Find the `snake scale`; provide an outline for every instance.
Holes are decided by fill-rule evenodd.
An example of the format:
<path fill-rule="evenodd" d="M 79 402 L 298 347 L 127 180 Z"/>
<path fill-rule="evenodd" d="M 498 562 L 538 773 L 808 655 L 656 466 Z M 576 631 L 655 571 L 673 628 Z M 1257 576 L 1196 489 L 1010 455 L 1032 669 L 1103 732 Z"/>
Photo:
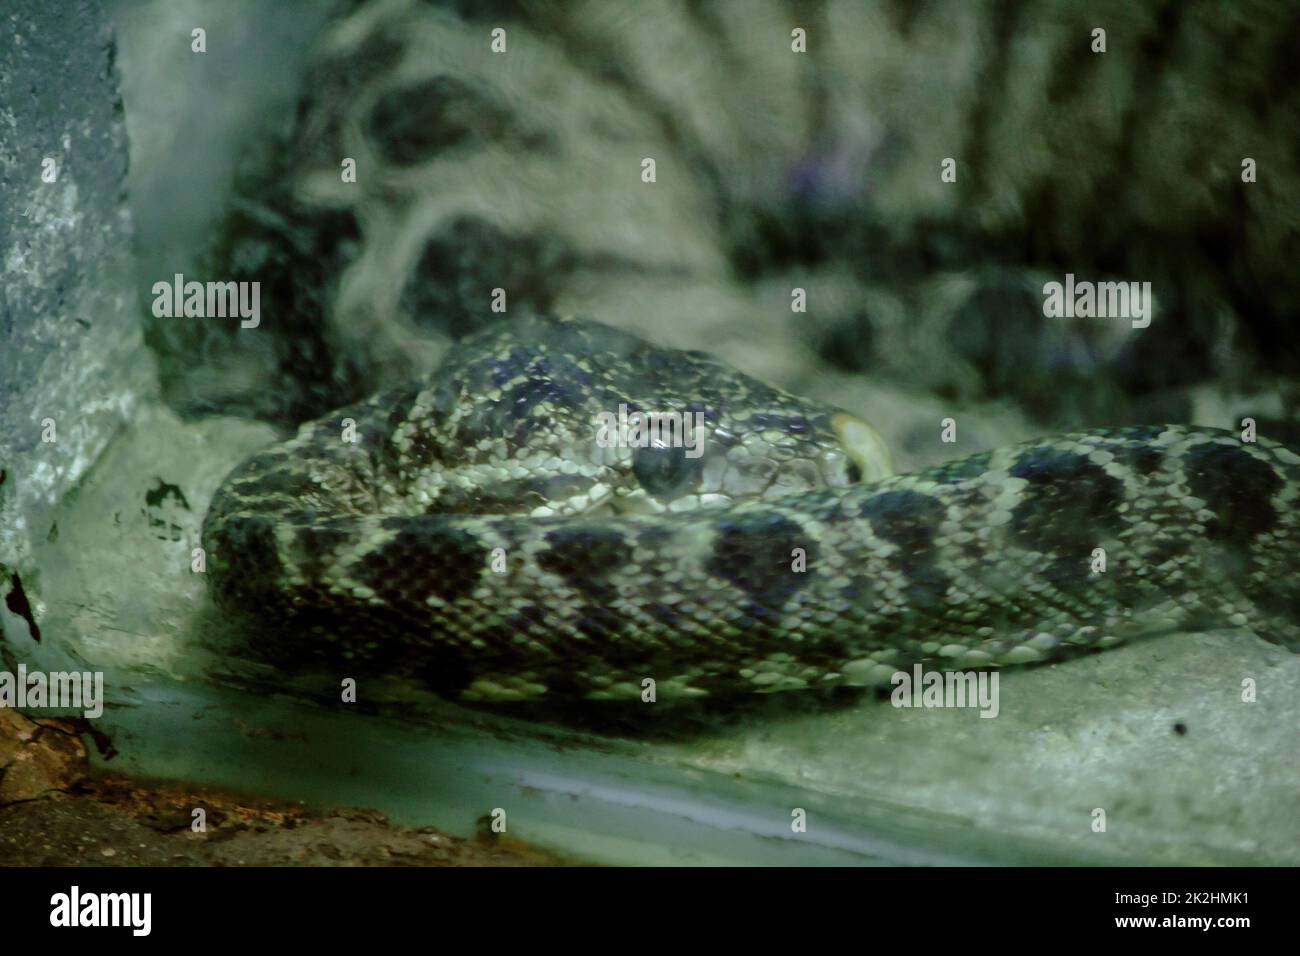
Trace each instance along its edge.
<path fill-rule="evenodd" d="M 700 353 L 663 349 L 594 322 L 536 316 L 491 327 L 459 343 L 428 379 L 334 412 L 233 470 L 213 500 L 203 531 L 215 600 L 251 619 L 247 652 L 284 668 L 398 676 L 468 701 L 639 699 L 644 678 L 654 678 L 660 700 L 887 683 L 892 672 L 923 661 L 945 669 L 1042 662 L 1141 636 L 1218 624 L 1251 628 L 1264 639 L 1300 652 L 1299 518 L 1300 456 L 1267 441 L 1245 442 L 1235 433 L 1176 425 L 1116 428 L 1048 438 L 982 453 L 911 474 L 889 477 L 870 429 L 852 416 L 761 384 Z M 596 441 L 595 420 L 623 404 L 633 411 L 683 410 L 704 416 L 702 455 L 671 447 L 609 447 Z"/>

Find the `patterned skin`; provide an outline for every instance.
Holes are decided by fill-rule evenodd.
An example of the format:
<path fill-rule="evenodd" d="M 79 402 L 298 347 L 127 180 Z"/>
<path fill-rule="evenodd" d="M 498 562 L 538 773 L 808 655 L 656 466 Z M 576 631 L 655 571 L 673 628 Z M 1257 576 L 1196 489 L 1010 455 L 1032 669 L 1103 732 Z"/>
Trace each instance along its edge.
<path fill-rule="evenodd" d="M 595 323 L 535 317 L 486 330 L 462 342 L 424 383 L 378 396 L 305 425 L 295 439 L 256 456 L 231 473 L 212 503 L 203 531 L 216 601 L 253 619 L 246 653 L 291 670 L 347 669 L 414 679 L 440 693 L 473 701 L 638 699 L 646 677 L 670 700 L 888 683 L 893 671 L 923 661 L 945 669 L 1043 662 L 1138 637 L 1217 624 L 1252 628 L 1263 638 L 1300 652 L 1300 583 L 1292 571 L 1300 548 L 1300 456 L 1266 441 L 1246 443 L 1233 433 L 1181 426 L 1119 428 L 1053 437 L 983 453 L 913 474 L 888 478 L 869 428 L 847 415 L 767 387 L 704 356 L 659 348 Z M 595 416 L 622 405 L 649 410 L 695 409 L 704 415 L 703 454 L 692 460 L 679 448 L 603 448 L 596 442 Z"/>

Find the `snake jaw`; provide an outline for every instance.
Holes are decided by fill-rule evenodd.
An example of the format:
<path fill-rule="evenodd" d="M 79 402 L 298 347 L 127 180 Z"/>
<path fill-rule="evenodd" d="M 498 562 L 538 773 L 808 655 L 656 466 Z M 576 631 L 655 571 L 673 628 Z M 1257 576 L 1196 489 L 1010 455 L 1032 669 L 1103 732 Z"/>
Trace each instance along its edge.
<path fill-rule="evenodd" d="M 873 427 L 861 419 L 846 412 L 836 412 L 831 419 L 831 427 L 851 461 L 856 464 L 860 472 L 860 481 L 871 482 L 891 476 L 894 472 L 892 457 L 883 439 Z"/>

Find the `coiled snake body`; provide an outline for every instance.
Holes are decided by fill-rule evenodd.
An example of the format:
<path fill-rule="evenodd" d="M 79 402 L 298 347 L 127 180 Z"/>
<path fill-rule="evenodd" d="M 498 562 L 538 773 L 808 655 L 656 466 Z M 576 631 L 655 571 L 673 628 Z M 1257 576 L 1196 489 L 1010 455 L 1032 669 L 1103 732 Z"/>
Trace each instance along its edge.
<path fill-rule="evenodd" d="M 986 452 L 913 474 L 886 478 L 867 427 L 846 415 L 760 384 L 702 355 L 660 349 L 596 323 L 535 317 L 489 330 L 461 343 L 428 380 L 335 412 L 234 470 L 213 500 L 203 531 L 215 599 L 252 617 L 248 652 L 281 666 L 398 675 L 468 700 L 638 699 L 644 678 L 654 678 L 659 699 L 888 683 L 891 673 L 921 660 L 943 668 L 995 666 L 1047 660 L 1149 634 L 1221 624 L 1253 628 L 1261 637 L 1300 652 L 1299 520 L 1300 456 L 1267 441 L 1244 442 L 1234 433 L 1180 426 L 1119 428 L 1055 437 Z M 670 447 L 610 447 L 596 440 L 599 414 L 680 410 L 703 418 L 702 455 Z"/>

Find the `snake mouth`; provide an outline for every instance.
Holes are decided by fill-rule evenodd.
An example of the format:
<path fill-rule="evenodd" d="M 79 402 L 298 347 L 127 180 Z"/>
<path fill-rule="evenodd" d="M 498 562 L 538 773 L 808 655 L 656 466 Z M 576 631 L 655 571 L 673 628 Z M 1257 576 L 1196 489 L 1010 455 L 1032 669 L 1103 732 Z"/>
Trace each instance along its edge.
<path fill-rule="evenodd" d="M 848 457 L 857 467 L 859 481 L 871 482 L 891 476 L 894 472 L 892 457 L 883 439 L 873 427 L 861 419 L 846 412 L 836 412 L 831 419 L 831 427 Z"/>

